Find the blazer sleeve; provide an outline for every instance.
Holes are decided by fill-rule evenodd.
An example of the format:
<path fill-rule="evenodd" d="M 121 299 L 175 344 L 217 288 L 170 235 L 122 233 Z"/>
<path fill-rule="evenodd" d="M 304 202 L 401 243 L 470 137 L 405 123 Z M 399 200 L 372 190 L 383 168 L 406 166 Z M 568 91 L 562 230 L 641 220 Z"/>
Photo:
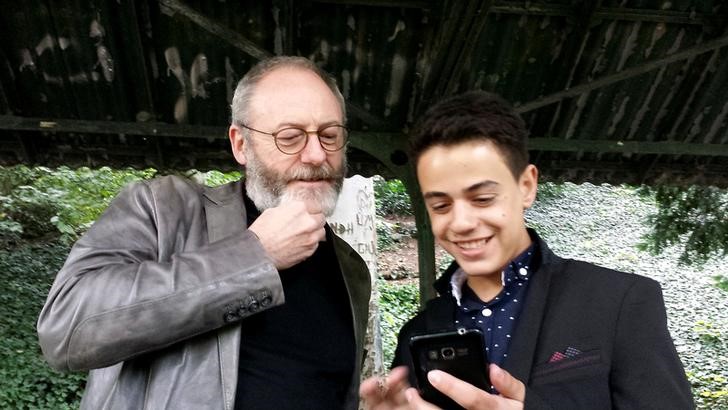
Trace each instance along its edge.
<path fill-rule="evenodd" d="M 690 409 L 694 408 L 691 389 L 667 328 L 667 319 L 660 285 L 656 281 L 645 278 L 638 278 L 626 293 L 621 305 L 615 338 L 614 354 L 610 379 L 613 409 Z"/>
<path fill-rule="evenodd" d="M 136 183 L 124 190 L 82 238 L 75 244 L 52 286 L 37 323 L 40 346 L 49 364 L 59 370 L 83 370 L 108 366 L 218 328 L 257 311 L 283 303 L 283 293 L 278 273 L 255 236 L 245 230 L 213 243 L 184 247 L 184 235 L 190 234 L 190 223 L 184 215 L 196 200 L 200 209 L 197 215 L 202 215 L 199 194 L 190 187 L 185 195 L 180 195 L 171 209 L 180 209 L 180 215 L 159 215 L 156 201 L 160 201 L 147 183 Z M 160 246 L 175 249 L 169 258 L 158 258 Z M 159 221 L 164 216 L 165 226 L 179 225 L 159 231 Z M 193 232 L 200 234 L 204 229 L 204 215 L 201 228 Z"/>

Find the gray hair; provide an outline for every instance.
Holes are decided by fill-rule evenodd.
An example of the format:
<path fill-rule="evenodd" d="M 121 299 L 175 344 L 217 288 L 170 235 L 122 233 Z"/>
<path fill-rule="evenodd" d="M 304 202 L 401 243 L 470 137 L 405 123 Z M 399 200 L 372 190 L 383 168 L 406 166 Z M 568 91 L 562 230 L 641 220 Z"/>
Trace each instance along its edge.
<path fill-rule="evenodd" d="M 235 90 L 231 107 L 232 123 L 239 125 L 248 123 L 249 119 L 249 112 L 248 108 L 254 95 L 256 86 L 265 75 L 279 68 L 286 67 L 295 67 L 310 71 L 317 75 L 328 87 L 337 99 L 341 108 L 344 124 L 346 121 L 346 108 L 344 98 L 338 87 L 334 78 L 310 60 L 304 57 L 292 56 L 276 56 L 259 62 L 250 69 L 238 83 Z"/>

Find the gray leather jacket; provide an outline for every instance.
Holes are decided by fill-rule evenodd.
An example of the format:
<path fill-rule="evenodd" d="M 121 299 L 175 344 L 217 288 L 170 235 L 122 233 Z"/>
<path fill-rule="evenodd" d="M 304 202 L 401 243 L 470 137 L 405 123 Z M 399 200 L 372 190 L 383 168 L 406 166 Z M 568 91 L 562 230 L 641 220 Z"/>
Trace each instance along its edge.
<path fill-rule="evenodd" d="M 64 371 L 90 370 L 81 409 L 226 409 L 233 409 L 237 379 L 241 318 L 283 303 L 284 296 L 277 271 L 254 235 L 247 231 L 241 181 L 214 188 L 203 187 L 178 177 L 164 177 L 130 185 L 112 203 L 102 216 L 73 247 L 64 266 L 56 277 L 38 321 L 38 334 L 43 353 L 51 366 Z M 370 276 L 362 258 L 337 236 L 334 246 L 350 298 L 356 344 L 357 364 L 347 400 L 347 408 L 357 408 L 358 387 L 370 292 Z"/>

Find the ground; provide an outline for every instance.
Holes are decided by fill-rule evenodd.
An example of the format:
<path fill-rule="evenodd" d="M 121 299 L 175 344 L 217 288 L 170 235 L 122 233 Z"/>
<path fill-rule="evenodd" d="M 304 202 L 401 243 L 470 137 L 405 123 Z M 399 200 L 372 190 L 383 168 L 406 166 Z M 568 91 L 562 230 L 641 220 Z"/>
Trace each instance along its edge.
<path fill-rule="evenodd" d="M 378 254 L 377 271 L 379 276 L 388 280 L 395 280 L 399 282 L 405 282 L 417 280 L 418 263 L 417 239 L 412 235 L 415 231 L 415 226 L 414 217 L 408 216 L 387 216 L 382 220 L 394 227 L 394 235 L 395 243 L 391 246 L 378 250 Z M 446 263 L 449 259 L 446 252 L 436 244 L 436 266 Z"/>

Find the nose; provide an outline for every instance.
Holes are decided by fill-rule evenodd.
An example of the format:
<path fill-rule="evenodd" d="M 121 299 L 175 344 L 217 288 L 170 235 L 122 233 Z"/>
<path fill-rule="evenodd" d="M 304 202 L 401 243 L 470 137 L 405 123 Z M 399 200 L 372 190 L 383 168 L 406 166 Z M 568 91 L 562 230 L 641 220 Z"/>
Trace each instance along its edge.
<path fill-rule="evenodd" d="M 301 162 L 317 166 L 323 164 L 326 159 L 327 153 L 322 147 L 318 137 L 317 133 L 313 132 L 309 133 L 306 144 L 300 154 L 300 158 Z"/>
<path fill-rule="evenodd" d="M 455 202 L 450 215 L 452 215 L 449 228 L 453 233 L 460 234 L 465 234 L 474 229 L 477 225 L 477 220 L 476 216 L 468 204 Z"/>

